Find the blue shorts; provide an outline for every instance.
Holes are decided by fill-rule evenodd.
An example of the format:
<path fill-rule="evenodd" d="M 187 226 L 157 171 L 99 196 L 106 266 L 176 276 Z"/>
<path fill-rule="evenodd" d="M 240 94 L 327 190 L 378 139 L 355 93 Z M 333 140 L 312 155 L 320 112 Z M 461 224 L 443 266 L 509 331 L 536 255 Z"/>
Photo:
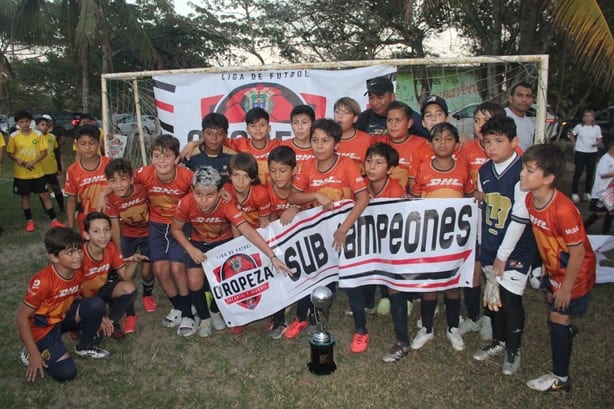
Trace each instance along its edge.
<path fill-rule="evenodd" d="M 137 253 L 137 249 L 142 256 L 150 257 L 150 250 L 149 237 L 131 237 L 121 236 L 121 251 L 124 258 L 129 257 Z M 146 260 L 142 262 L 150 262 Z"/>
<path fill-rule="evenodd" d="M 222 245 L 233 239 L 229 239 L 222 241 L 218 242 L 210 243 L 195 241 L 191 240 L 191 244 L 198 248 L 198 249 L 204 253 L 218 246 Z M 187 269 L 198 268 L 202 268 L 202 264 L 198 263 L 195 263 L 188 254 L 186 257 L 186 263 Z"/>
<path fill-rule="evenodd" d="M 579 317 L 583 316 L 587 312 L 589 303 L 590 295 L 590 291 L 584 295 L 580 297 L 571 300 L 569 306 L 563 310 L 554 308 L 554 302 L 550 304 L 550 310 L 558 313 L 564 315 Z"/>
<path fill-rule="evenodd" d="M 183 248 L 176 242 L 171 233 L 169 224 L 150 222 L 149 225 L 149 236 L 150 258 L 151 262 L 163 261 L 180 262 L 185 262 L 186 258 L 186 254 Z M 186 225 L 189 231 L 189 225 L 185 224 L 184 229 Z"/>
<path fill-rule="evenodd" d="M 38 341 L 37 340 L 36 344 L 46 364 L 49 370 L 53 364 L 57 364 L 58 359 L 65 355 L 68 351 L 61 338 L 62 332 L 62 325 L 60 324 L 54 326 L 50 332 Z"/>

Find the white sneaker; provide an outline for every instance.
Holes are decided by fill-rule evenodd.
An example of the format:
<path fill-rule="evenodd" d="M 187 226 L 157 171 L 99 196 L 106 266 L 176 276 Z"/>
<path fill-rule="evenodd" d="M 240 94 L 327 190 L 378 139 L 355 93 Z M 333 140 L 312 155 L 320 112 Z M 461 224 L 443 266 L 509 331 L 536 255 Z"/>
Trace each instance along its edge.
<path fill-rule="evenodd" d="M 185 337 L 191 336 L 197 332 L 199 327 L 200 322 L 200 318 L 196 318 L 182 317 L 179 325 L 177 331 L 177 335 Z"/>
<path fill-rule="evenodd" d="M 19 359 L 22 364 L 27 367 L 28 365 L 29 367 L 29 354 L 26 348 L 24 346 L 20 351 L 19 355 Z"/>
<path fill-rule="evenodd" d="M 580 197 L 576 194 L 572 194 L 572 201 L 575 203 L 579 203 L 580 201 Z"/>
<path fill-rule="evenodd" d="M 499 355 L 505 351 L 505 347 L 503 343 L 499 342 L 494 342 L 480 349 L 473 354 L 473 358 L 478 361 L 483 361 L 491 357 Z"/>
<path fill-rule="evenodd" d="M 584 197 L 584 200 L 590 202 L 592 198 L 590 194 L 589 193 L 585 193 L 583 197 Z"/>
<path fill-rule="evenodd" d="M 520 364 L 521 360 L 519 351 L 515 353 L 514 352 L 506 351 L 504 362 L 502 368 L 502 373 L 505 375 L 512 375 L 516 373 L 520 368 Z"/>
<path fill-rule="evenodd" d="M 417 350 L 421 348 L 429 341 L 433 339 L 433 332 L 428 333 L 426 328 L 422 327 L 411 342 L 411 347 L 413 350 Z"/>
<path fill-rule="evenodd" d="M 218 313 L 211 313 L 211 322 L 214 329 L 220 331 L 225 329 L 226 325 L 224 320 L 220 312 L 216 312 Z"/>
<path fill-rule="evenodd" d="M 209 319 L 202 320 L 200 323 L 198 331 L 199 332 L 199 336 L 203 338 L 206 338 L 212 335 L 212 322 L 211 318 L 207 318 Z"/>
<path fill-rule="evenodd" d="M 455 350 L 460 351 L 464 350 L 465 347 L 464 342 L 460 333 L 459 329 L 455 327 L 451 328 L 446 331 L 446 336 Z"/>
<path fill-rule="evenodd" d="M 162 325 L 167 328 L 171 328 L 176 326 L 180 324 L 181 323 L 182 313 L 180 310 L 175 309 L 171 309 L 171 310 L 167 316 L 163 319 Z"/>
<path fill-rule="evenodd" d="M 571 391 L 571 382 L 569 376 L 567 381 L 563 381 L 558 377 L 551 373 L 549 373 L 538 378 L 531 380 L 527 382 L 527 386 L 532 389 L 540 392 L 555 391 L 561 390 L 567 392 Z"/>
<path fill-rule="evenodd" d="M 472 319 L 468 318 L 467 319 L 463 319 L 460 323 L 458 328 L 459 328 L 461 335 L 464 335 L 471 332 L 479 332 L 481 328 L 481 322 L 478 318 L 478 321 L 473 321 Z"/>
<path fill-rule="evenodd" d="M 489 341 L 493 339 L 493 334 L 492 329 L 491 318 L 487 316 L 483 315 L 481 319 L 480 326 L 480 336 L 481 340 L 485 341 Z"/>

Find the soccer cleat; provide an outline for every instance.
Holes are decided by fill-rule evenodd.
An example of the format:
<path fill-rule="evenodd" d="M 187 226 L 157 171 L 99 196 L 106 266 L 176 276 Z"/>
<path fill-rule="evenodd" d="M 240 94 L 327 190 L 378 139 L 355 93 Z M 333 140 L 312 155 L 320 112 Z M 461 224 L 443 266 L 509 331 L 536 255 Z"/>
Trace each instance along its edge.
<path fill-rule="evenodd" d="M 538 378 L 531 380 L 527 382 L 527 386 L 532 389 L 538 391 L 543 392 L 562 391 L 569 392 L 571 389 L 571 381 L 569 377 L 568 377 L 567 381 L 563 381 L 558 377 L 552 373 L 548 373 Z"/>
<path fill-rule="evenodd" d="M 409 350 L 409 346 L 400 342 L 398 342 L 393 345 L 389 351 L 382 356 L 382 361 L 388 363 L 395 362 L 401 359 L 407 355 Z"/>
<path fill-rule="evenodd" d="M 580 201 L 580 197 L 576 194 L 572 194 L 572 201 L 575 203 L 579 203 Z"/>
<path fill-rule="evenodd" d="M 125 339 L 126 335 L 118 322 L 113 322 L 113 331 L 111 335 L 112 338 L 119 341 Z"/>
<path fill-rule="evenodd" d="M 224 320 L 220 312 L 216 312 L 218 313 L 211 313 L 211 320 L 213 328 L 218 331 L 226 329 L 226 325 Z"/>
<path fill-rule="evenodd" d="M 124 320 L 123 327 L 123 332 L 126 334 L 132 333 L 136 331 L 137 317 L 134 315 L 127 315 Z"/>
<path fill-rule="evenodd" d="M 366 334 L 355 333 L 351 342 L 350 347 L 351 352 L 358 353 L 360 353 L 365 352 L 368 346 L 369 336 L 370 335 Z"/>
<path fill-rule="evenodd" d="M 86 347 L 84 348 L 79 348 L 78 345 L 75 349 L 76 354 L 81 357 L 87 357 L 95 359 L 100 359 L 109 357 L 110 355 L 109 351 L 95 346 Z"/>
<path fill-rule="evenodd" d="M 433 332 L 428 333 L 426 327 L 422 327 L 411 342 L 411 347 L 413 350 L 417 350 L 421 348 L 429 341 L 433 339 Z"/>
<path fill-rule="evenodd" d="M 299 333 L 305 329 L 308 325 L 308 320 L 302 321 L 297 320 L 299 319 L 295 319 L 288 328 L 284 334 L 284 337 L 288 339 L 292 339 L 299 335 Z"/>
<path fill-rule="evenodd" d="M 243 334 L 244 330 L 245 330 L 245 326 L 234 326 L 236 327 L 232 327 L 231 332 L 234 335 L 239 335 Z"/>
<path fill-rule="evenodd" d="M 274 326 L 269 332 L 269 338 L 273 339 L 274 340 L 281 339 L 284 334 L 287 330 L 288 326 L 285 324 L 280 324 L 282 325 Z"/>
<path fill-rule="evenodd" d="M 459 325 L 459 330 L 462 336 L 463 335 L 464 335 L 471 332 L 479 332 L 481 328 L 481 323 L 479 319 L 477 320 L 479 321 L 473 321 L 472 319 L 468 318 L 462 321 Z"/>
<path fill-rule="evenodd" d="M 22 364 L 27 367 L 28 365 L 29 367 L 29 354 L 26 348 L 24 346 L 20 351 L 19 355 L 19 359 Z"/>
<path fill-rule="evenodd" d="M 194 335 L 198 330 L 200 323 L 200 318 L 196 317 L 197 318 L 182 317 L 181 322 L 178 327 L 177 331 L 177 335 L 187 337 Z"/>
<path fill-rule="evenodd" d="M 446 332 L 446 336 L 447 338 L 450 342 L 452 346 L 456 351 L 460 351 L 464 350 L 465 347 L 463 339 L 458 328 L 454 327 L 449 329 Z"/>
<path fill-rule="evenodd" d="M 66 227 L 66 225 L 58 220 L 56 219 L 52 221 L 51 222 L 51 228 L 55 228 Z"/>
<path fill-rule="evenodd" d="M 167 328 L 171 328 L 177 326 L 181 323 L 182 316 L 182 312 L 179 310 L 175 309 L 171 309 L 171 310 L 167 316 L 163 319 L 162 324 L 163 326 Z"/>
<path fill-rule="evenodd" d="M 491 357 L 495 357 L 495 356 L 499 355 L 505 351 L 505 347 L 504 344 L 498 341 L 495 341 L 490 344 L 480 349 L 473 354 L 473 358 L 478 361 L 483 361 Z"/>
<path fill-rule="evenodd" d="M 492 329 L 491 318 L 485 315 L 481 318 L 480 326 L 480 330 L 479 335 L 480 335 L 480 339 L 484 341 L 489 341 L 493 339 L 493 334 Z"/>
<path fill-rule="evenodd" d="M 28 220 L 26 224 L 26 231 L 29 232 L 33 232 L 35 229 L 35 224 L 33 220 Z"/>
<path fill-rule="evenodd" d="M 157 303 L 155 299 L 152 295 L 148 295 L 150 296 L 143 296 L 142 299 L 142 303 L 145 310 L 147 313 L 155 312 L 157 308 Z"/>
<path fill-rule="evenodd" d="M 381 298 L 377 304 L 376 308 L 377 314 L 382 315 L 388 315 L 390 312 L 390 299 L 386 297 L 385 298 Z"/>
<path fill-rule="evenodd" d="M 516 373 L 520 368 L 521 359 L 519 350 L 516 352 L 506 351 L 504 362 L 502 368 L 502 373 L 505 375 L 512 375 Z"/>
<path fill-rule="evenodd" d="M 585 193 L 584 196 L 584 200 L 590 202 L 592 198 L 590 194 L 589 193 Z"/>
<path fill-rule="evenodd" d="M 198 330 L 199 336 L 203 338 L 206 338 L 212 335 L 212 325 L 211 318 L 207 318 L 209 319 L 202 320 L 200 323 Z"/>

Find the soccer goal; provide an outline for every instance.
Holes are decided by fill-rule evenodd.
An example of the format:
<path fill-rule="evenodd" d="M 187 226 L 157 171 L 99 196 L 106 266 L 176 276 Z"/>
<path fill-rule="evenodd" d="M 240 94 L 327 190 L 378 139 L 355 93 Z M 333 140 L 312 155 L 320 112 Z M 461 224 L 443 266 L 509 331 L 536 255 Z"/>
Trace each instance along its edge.
<path fill-rule="evenodd" d="M 472 118 L 475 106 L 484 101 L 492 101 L 505 105 L 511 87 L 517 82 L 524 81 L 531 83 L 535 90 L 535 103 L 530 113 L 535 116 L 535 142 L 547 141 L 557 132 L 547 111 L 548 55 L 530 55 L 526 56 L 505 56 L 374 60 L 211 68 L 102 74 L 102 93 L 103 125 L 106 134 L 112 134 L 115 138 L 107 138 L 107 150 L 111 155 L 128 158 L 135 166 L 147 163 L 151 141 L 162 133 L 172 134 L 183 143 L 199 137 L 200 119 L 209 112 L 220 112 L 228 117 L 230 124 L 230 137 L 240 134 L 244 128 L 242 114 L 251 107 L 261 106 L 271 115 L 272 137 L 290 138 L 288 113 L 293 105 L 307 104 L 313 107 L 318 117 L 332 117 L 334 101 L 343 96 L 350 96 L 357 100 L 363 109 L 367 109 L 366 80 L 380 74 L 389 75 L 395 83 L 396 98 L 419 111 L 420 103 L 431 95 L 438 95 L 446 99 L 453 123 L 464 136 L 473 137 Z"/>

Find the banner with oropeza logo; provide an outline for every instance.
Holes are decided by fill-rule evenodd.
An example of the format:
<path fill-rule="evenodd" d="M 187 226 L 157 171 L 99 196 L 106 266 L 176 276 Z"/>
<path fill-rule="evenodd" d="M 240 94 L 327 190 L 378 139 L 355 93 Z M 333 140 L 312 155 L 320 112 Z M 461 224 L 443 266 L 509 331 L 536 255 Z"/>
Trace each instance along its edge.
<path fill-rule="evenodd" d="M 203 267 L 218 306 L 229 326 L 241 325 L 267 317 L 308 295 L 317 287 L 337 282 L 342 289 L 366 285 L 380 284 L 405 292 L 437 291 L 455 287 L 471 286 L 473 273 L 478 209 L 473 199 L 446 199 L 402 200 L 381 199 L 372 201 L 348 233 L 345 245 L 341 252 L 334 251 L 332 243 L 333 233 L 354 206 L 352 201 L 336 202 L 333 210 L 325 211 L 320 207 L 300 212 L 290 225 L 282 226 L 278 221 L 259 231 L 278 257 L 292 270 L 292 276 L 273 270 L 269 259 L 244 237 L 239 237 L 208 252 Z"/>

